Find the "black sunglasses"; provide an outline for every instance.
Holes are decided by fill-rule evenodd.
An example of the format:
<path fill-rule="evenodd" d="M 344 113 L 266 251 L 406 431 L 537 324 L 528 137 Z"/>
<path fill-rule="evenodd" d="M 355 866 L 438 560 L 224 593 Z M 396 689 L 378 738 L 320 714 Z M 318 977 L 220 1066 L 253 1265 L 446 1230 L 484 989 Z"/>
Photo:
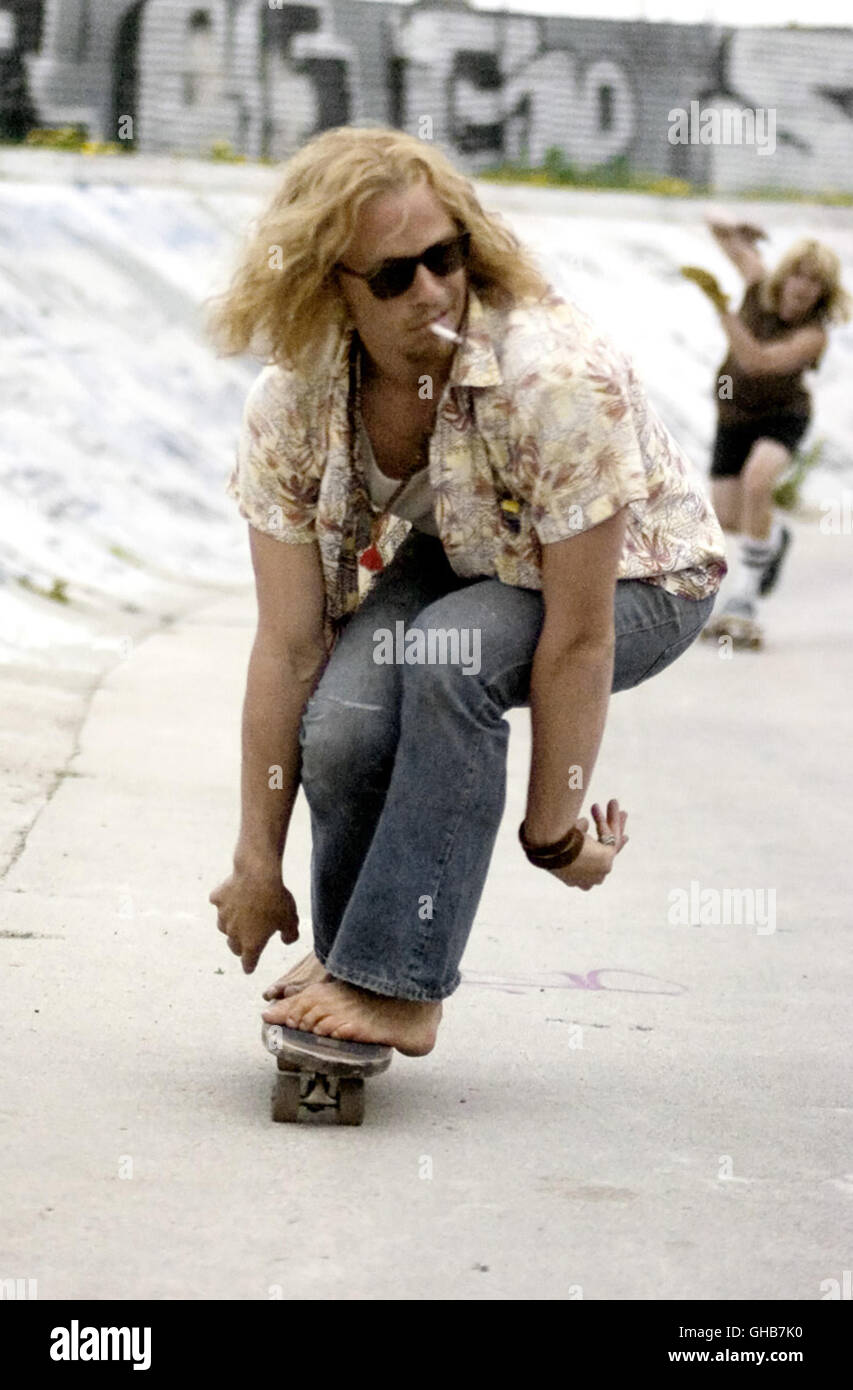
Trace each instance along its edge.
<path fill-rule="evenodd" d="M 392 299 L 405 293 L 412 285 L 418 267 L 421 263 L 434 275 L 442 278 L 453 273 L 463 267 L 467 261 L 471 233 L 466 231 L 451 239 L 437 242 L 426 249 L 418 256 L 387 259 L 378 270 L 370 273 L 359 272 L 351 269 L 341 262 L 337 262 L 337 268 L 348 274 L 365 280 L 373 296 L 380 300 Z"/>

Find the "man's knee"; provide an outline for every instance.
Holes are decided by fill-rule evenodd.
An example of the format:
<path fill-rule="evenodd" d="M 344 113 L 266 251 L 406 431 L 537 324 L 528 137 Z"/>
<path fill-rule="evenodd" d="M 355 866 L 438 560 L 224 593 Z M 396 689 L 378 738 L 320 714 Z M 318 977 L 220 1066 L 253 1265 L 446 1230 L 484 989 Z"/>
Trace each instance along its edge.
<path fill-rule="evenodd" d="M 301 730 L 302 781 L 307 795 L 340 796 L 350 789 L 384 790 L 387 786 L 399 732 L 399 712 L 383 705 L 334 697 L 315 697 L 304 712 Z"/>
<path fill-rule="evenodd" d="M 532 661 L 541 629 L 544 612 L 541 594 L 490 580 L 445 596 L 423 610 L 410 625 L 404 679 L 410 687 L 413 675 L 420 684 L 462 688 L 472 695 L 477 686 L 491 685 L 496 677 Z"/>
<path fill-rule="evenodd" d="M 403 677 L 408 688 L 414 683 L 428 686 L 451 686 L 479 675 L 483 668 L 483 636 L 481 628 L 475 625 L 438 625 L 419 621 L 408 627 L 404 654 Z"/>

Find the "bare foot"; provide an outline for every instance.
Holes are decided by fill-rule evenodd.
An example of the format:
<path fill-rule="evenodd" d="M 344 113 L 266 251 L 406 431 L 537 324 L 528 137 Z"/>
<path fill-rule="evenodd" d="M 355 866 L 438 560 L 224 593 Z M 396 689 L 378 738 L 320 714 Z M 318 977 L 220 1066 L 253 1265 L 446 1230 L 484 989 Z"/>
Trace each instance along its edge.
<path fill-rule="evenodd" d="M 434 1046 L 442 1008 L 441 1003 L 408 1001 L 370 993 L 341 981 L 334 979 L 307 985 L 296 994 L 282 1000 L 263 1012 L 264 1020 L 324 1036 L 390 1045 L 406 1055 L 416 1056 L 428 1054 Z"/>
<path fill-rule="evenodd" d="M 263 993 L 264 998 L 270 1000 L 288 998 L 302 990 L 309 983 L 325 981 L 331 978 L 312 951 L 267 988 Z"/>

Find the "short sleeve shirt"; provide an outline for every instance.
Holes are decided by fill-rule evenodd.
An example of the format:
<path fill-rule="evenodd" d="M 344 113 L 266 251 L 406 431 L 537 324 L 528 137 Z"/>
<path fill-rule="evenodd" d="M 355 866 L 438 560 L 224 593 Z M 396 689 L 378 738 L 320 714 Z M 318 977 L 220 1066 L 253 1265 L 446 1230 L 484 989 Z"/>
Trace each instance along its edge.
<path fill-rule="evenodd" d="M 471 289 L 462 334 L 438 408 L 428 457 L 438 533 L 452 568 L 462 577 L 494 577 L 516 586 L 541 590 L 541 548 L 594 527 L 627 506 L 627 532 L 617 578 L 643 580 L 697 601 L 716 592 L 726 571 L 724 538 L 699 476 L 653 410 L 629 360 L 598 334 L 584 314 L 556 293 L 505 310 L 486 306 Z M 311 375 L 276 365 L 263 369 L 248 397 L 235 467 L 227 488 L 251 526 L 286 543 L 317 542 L 322 562 L 329 620 L 333 623 L 356 609 L 376 577 L 363 567 L 341 562 L 346 549 L 364 529 L 354 511 L 369 504 L 356 484 L 348 405 L 352 329 Z M 386 565 L 410 530 L 411 522 L 389 515 L 376 542 Z"/>

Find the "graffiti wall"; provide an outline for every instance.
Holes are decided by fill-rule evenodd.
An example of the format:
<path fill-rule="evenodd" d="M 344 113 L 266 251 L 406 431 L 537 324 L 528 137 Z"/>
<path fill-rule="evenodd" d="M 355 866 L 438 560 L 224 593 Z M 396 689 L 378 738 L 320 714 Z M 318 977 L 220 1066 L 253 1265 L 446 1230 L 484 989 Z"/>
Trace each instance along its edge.
<path fill-rule="evenodd" d="M 108 0 L 0 0 L 0 116 L 7 138 L 19 138 L 34 118 L 46 126 L 79 120 L 98 139 L 129 139 L 141 150 L 205 155 L 220 141 L 252 157 L 284 159 L 313 133 L 338 123 L 385 122 L 434 138 L 471 172 L 504 161 L 540 166 L 550 150 L 578 170 L 622 160 L 629 169 L 706 183 L 723 190 L 764 187 L 819 190 L 850 187 L 853 116 L 853 29 L 723 29 L 713 26 L 525 16 L 471 9 L 464 0 L 419 0 L 409 5 L 352 0 Z M 772 121 L 775 147 L 755 139 L 756 123 Z"/>
<path fill-rule="evenodd" d="M 27 68 L 27 58 L 38 50 L 41 43 L 43 16 L 42 0 L 0 0 L 0 141 L 21 141 L 36 122 L 37 116 L 31 93 Z"/>

